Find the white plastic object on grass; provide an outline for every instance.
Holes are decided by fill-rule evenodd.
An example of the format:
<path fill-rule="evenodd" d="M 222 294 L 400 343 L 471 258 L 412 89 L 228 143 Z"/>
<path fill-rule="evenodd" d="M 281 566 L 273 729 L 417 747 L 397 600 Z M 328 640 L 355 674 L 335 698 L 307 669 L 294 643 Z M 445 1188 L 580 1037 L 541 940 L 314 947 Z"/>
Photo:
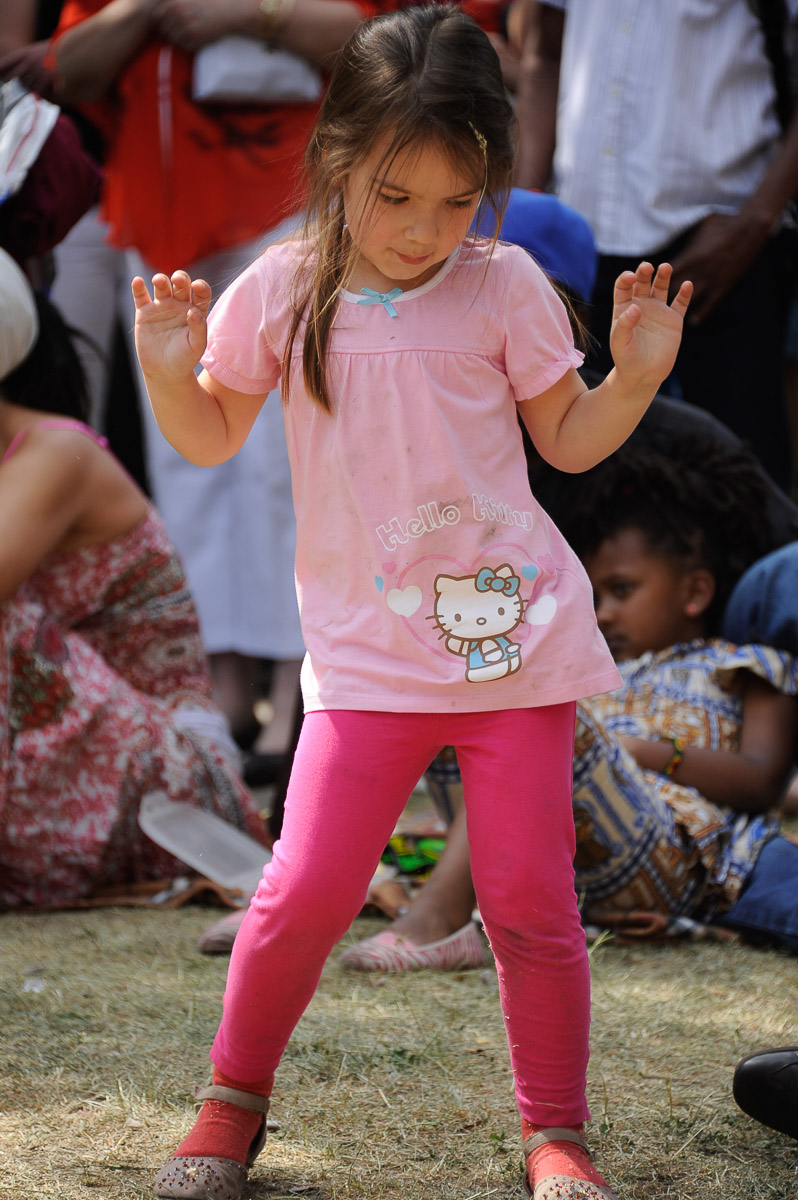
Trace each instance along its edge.
<path fill-rule="evenodd" d="M 164 794 L 155 792 L 144 796 L 140 805 L 138 823 L 143 832 L 157 844 L 204 876 L 227 888 L 242 891 L 242 905 L 247 903 L 256 890 L 265 864 L 272 858 L 271 851 L 216 815 L 186 804 L 170 801 Z"/>

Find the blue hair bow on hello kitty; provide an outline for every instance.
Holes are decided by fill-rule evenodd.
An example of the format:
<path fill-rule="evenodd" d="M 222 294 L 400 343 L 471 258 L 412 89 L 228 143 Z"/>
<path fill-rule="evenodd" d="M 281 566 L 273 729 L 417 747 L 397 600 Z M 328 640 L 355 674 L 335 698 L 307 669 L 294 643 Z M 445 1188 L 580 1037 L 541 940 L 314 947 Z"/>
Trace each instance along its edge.
<path fill-rule="evenodd" d="M 488 567 L 483 567 L 476 576 L 475 586 L 478 591 L 484 592 L 491 590 L 503 593 L 508 596 L 512 596 L 518 591 L 520 584 L 519 578 L 514 575 L 504 578 L 498 575 L 495 571 Z"/>

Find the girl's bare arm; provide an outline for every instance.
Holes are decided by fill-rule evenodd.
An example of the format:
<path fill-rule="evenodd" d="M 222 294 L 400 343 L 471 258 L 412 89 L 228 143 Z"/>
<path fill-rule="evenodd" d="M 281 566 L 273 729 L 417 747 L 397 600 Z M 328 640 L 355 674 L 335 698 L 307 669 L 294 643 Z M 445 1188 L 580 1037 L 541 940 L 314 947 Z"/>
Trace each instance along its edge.
<path fill-rule="evenodd" d="M 152 279 L 152 297 L 142 277 L 136 277 L 131 284 L 136 309 L 135 330 L 136 349 L 153 411 L 162 433 L 174 448 L 189 461 L 202 466 L 215 465 L 232 457 L 242 446 L 267 396 L 240 392 L 223 385 L 203 370 L 198 378 L 195 371 L 205 349 L 207 338 L 206 320 L 211 298 L 211 289 L 204 280 L 192 280 L 185 271 L 177 271 L 170 277 L 160 273 Z"/>
<path fill-rule="evenodd" d="M 242 447 L 263 404 L 266 396 L 255 396 L 230 389 L 204 371 L 197 377 L 191 371 L 181 379 L 157 377 L 144 374 L 151 405 L 161 432 L 175 449 L 190 462 L 202 466 L 212 466 L 228 460 Z"/>
<path fill-rule="evenodd" d="M 782 799 L 794 761 L 798 731 L 798 698 L 781 694 L 760 678 L 746 673 L 744 677 L 743 716 L 739 752 L 726 752 L 688 746 L 673 776 L 675 782 L 694 788 L 713 803 L 750 813 L 764 812 L 776 806 Z M 652 741 L 623 737 L 622 741 L 641 767 L 663 773 L 675 749 L 670 741 Z"/>
<path fill-rule="evenodd" d="M 616 282 L 611 346 L 615 367 L 601 384 L 589 390 L 575 370 L 569 370 L 556 384 L 540 395 L 520 402 L 519 412 L 539 453 L 553 466 L 565 472 L 581 472 L 591 467 L 616 450 L 636 427 L 664 379 L 672 369 L 680 343 L 684 316 L 688 308 L 692 287 L 685 282 L 669 305 L 668 292 L 672 271 L 667 263 L 655 270 L 651 264 L 641 263 L 635 272 L 625 272 Z"/>
<path fill-rule="evenodd" d="M 86 504 L 86 472 L 80 445 L 76 453 L 67 448 L 73 439 L 87 440 L 83 435 L 43 433 L 33 428 L 10 459 L 0 467 L 0 526 L 4 530 L 0 542 L 0 603 L 11 598 L 47 555 L 60 546 L 83 512 Z"/>

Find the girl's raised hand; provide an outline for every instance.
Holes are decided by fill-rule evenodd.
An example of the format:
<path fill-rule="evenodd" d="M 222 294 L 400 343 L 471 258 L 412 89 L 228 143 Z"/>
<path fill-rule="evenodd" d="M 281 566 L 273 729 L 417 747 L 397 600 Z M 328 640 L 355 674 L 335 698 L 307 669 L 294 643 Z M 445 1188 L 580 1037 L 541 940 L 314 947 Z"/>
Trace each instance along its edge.
<path fill-rule="evenodd" d="M 211 298 L 211 287 L 203 280 L 192 281 L 186 271 L 177 271 L 170 278 L 164 274 L 154 275 L 152 282 L 152 298 L 142 277 L 135 277 L 131 286 L 136 309 L 135 320 L 135 338 L 138 357 L 145 376 L 156 378 L 180 377 L 194 370 L 205 349 L 207 339 L 206 320 Z"/>
<path fill-rule="evenodd" d="M 672 302 L 668 304 L 668 292 L 672 275 L 671 264 L 661 264 L 656 271 L 650 263 L 642 262 L 635 272 L 625 271 L 616 282 L 614 292 L 614 308 L 610 340 L 610 347 L 617 371 L 630 388 L 644 387 L 656 390 L 673 368 L 681 339 L 684 318 L 692 295 L 692 285 L 689 281 L 682 284 Z"/>

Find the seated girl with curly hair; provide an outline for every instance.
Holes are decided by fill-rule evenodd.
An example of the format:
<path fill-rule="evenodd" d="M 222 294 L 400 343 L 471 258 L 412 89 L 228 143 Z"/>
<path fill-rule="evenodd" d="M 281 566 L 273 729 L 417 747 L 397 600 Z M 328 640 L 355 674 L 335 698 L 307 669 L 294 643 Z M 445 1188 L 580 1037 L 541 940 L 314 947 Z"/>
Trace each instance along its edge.
<path fill-rule="evenodd" d="M 559 514 L 560 525 L 584 563 L 593 586 L 598 622 L 622 674 L 622 688 L 578 703 L 574 763 L 575 868 L 584 921 L 615 928 L 621 936 L 669 935 L 699 923 L 726 926 L 798 952 L 798 847 L 780 834 L 780 804 L 793 766 L 798 726 L 798 659 L 767 644 L 733 642 L 721 635 L 728 599 L 743 571 L 773 549 L 773 537 L 762 517 L 767 501 L 761 474 L 747 451 L 728 447 L 710 449 L 686 436 L 669 455 L 641 444 L 625 447 L 574 482 L 568 514 Z M 481 965 L 485 952 L 470 918 L 475 900 L 470 881 L 465 813 L 459 810 L 450 829 L 446 851 L 409 911 L 387 930 L 345 951 L 341 961 L 352 970 L 401 970 L 425 967 L 458 968 Z M 798 542 L 773 555 L 781 572 L 798 561 Z"/>

